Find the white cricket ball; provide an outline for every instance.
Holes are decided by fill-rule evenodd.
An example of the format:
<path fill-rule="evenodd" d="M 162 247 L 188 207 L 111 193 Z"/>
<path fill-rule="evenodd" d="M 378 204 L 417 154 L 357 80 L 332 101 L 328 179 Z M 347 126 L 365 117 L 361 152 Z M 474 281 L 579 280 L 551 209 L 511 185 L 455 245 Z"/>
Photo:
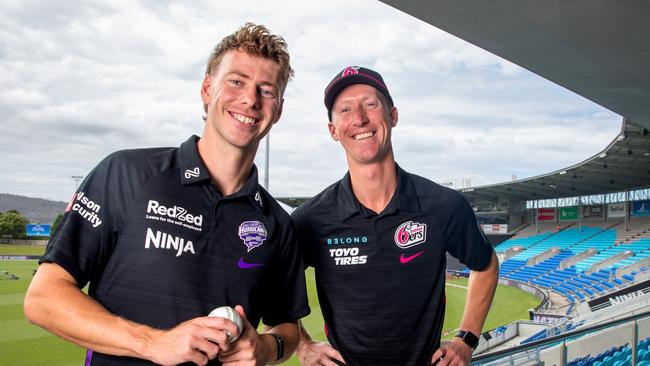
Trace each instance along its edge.
<path fill-rule="evenodd" d="M 213 317 L 221 317 L 229 320 L 237 325 L 240 335 L 243 329 L 243 324 L 242 319 L 238 313 L 234 309 L 229 306 L 223 306 L 212 310 L 208 316 Z M 228 341 L 231 343 L 235 342 L 239 336 L 235 336 L 229 332 L 225 331 L 228 337 Z"/>

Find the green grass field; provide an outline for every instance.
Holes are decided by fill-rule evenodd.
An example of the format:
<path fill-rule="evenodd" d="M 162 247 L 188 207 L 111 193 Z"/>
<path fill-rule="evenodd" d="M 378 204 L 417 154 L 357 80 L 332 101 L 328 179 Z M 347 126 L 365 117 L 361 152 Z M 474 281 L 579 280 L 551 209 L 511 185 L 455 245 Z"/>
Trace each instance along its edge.
<path fill-rule="evenodd" d="M 22 309 L 24 295 L 37 265 L 37 261 L 0 261 L 0 314 L 0 365 L 24 365 L 77 366 L 83 363 L 85 350 L 66 342 L 27 322 L 24 317 Z M 518 289 L 499 286 L 484 329 L 491 329 L 518 319 L 528 319 L 528 309 L 535 307 L 539 301 L 536 297 Z M 308 289 L 312 313 L 302 321 L 314 339 L 325 340 L 322 317 L 317 300 L 313 269 L 306 272 Z M 464 303 L 465 289 L 448 285 L 446 289 L 447 303 L 443 332 L 450 332 L 458 327 Z M 35 247 L 0 245 L 0 255 L 41 255 L 44 247 Z M 449 283 L 466 287 L 467 279 L 458 279 Z M 3 271 L 19 276 L 19 280 L 7 280 Z M 295 356 L 284 365 L 299 366 Z M 450 334 L 447 338 L 454 336 Z"/>
<path fill-rule="evenodd" d="M 19 277 L 17 280 L 0 279 L 0 329 L 0 365 L 39 365 L 78 366 L 83 364 L 85 350 L 58 338 L 37 327 L 30 324 L 24 318 L 22 307 L 25 292 L 33 275 L 33 271 L 37 266 L 37 261 L 30 260 L 28 261 L 0 261 L 0 271 L 6 271 Z M 0 255 L 6 255 L 3 250 Z"/>

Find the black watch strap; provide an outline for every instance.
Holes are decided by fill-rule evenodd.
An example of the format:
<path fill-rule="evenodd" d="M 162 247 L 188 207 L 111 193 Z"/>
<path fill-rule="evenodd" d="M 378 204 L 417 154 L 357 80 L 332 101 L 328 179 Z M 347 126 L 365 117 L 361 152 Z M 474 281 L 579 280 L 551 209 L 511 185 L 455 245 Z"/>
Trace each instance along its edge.
<path fill-rule="evenodd" d="M 275 338 L 276 343 L 277 357 L 275 360 L 276 362 L 284 357 L 284 338 L 276 334 L 270 333 L 269 334 Z"/>
<path fill-rule="evenodd" d="M 462 341 L 473 349 L 474 349 L 478 346 L 479 340 L 478 336 L 469 331 L 460 330 L 456 335 L 456 337 L 459 337 Z"/>

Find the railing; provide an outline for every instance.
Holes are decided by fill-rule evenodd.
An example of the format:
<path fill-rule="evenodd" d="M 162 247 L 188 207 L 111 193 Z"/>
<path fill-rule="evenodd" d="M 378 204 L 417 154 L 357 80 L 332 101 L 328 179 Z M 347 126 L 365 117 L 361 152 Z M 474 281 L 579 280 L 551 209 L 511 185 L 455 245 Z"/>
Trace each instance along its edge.
<path fill-rule="evenodd" d="M 631 325 L 631 329 L 629 333 L 630 339 L 628 343 L 631 348 L 631 365 L 636 366 L 637 362 L 636 358 L 639 333 L 639 320 L 650 317 L 650 311 L 644 312 L 608 322 L 603 324 L 599 324 L 573 331 L 568 332 L 541 340 L 517 346 L 507 349 L 477 356 L 472 359 L 471 365 L 513 365 L 554 364 L 558 366 L 565 366 L 569 362 L 568 353 L 569 342 L 585 336 L 597 333 L 599 331 L 616 328 L 626 325 Z M 541 352 L 549 353 L 547 350 L 554 346 L 558 346 L 555 358 L 559 358 L 558 362 L 542 362 Z M 622 342 L 625 340 L 620 337 L 608 337 L 611 346 L 617 346 L 612 342 Z M 647 333 L 648 328 L 646 324 L 644 331 Z M 626 328 L 618 331 L 627 332 Z"/>

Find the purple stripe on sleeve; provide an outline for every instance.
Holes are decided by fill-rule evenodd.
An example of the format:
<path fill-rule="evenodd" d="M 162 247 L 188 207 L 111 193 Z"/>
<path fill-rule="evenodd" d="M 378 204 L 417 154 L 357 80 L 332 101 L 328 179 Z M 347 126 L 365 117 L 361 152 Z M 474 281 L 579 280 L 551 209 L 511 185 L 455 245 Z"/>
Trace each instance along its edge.
<path fill-rule="evenodd" d="M 90 366 L 91 364 L 92 357 L 93 351 L 91 349 L 87 349 L 85 362 L 84 366 Z"/>

